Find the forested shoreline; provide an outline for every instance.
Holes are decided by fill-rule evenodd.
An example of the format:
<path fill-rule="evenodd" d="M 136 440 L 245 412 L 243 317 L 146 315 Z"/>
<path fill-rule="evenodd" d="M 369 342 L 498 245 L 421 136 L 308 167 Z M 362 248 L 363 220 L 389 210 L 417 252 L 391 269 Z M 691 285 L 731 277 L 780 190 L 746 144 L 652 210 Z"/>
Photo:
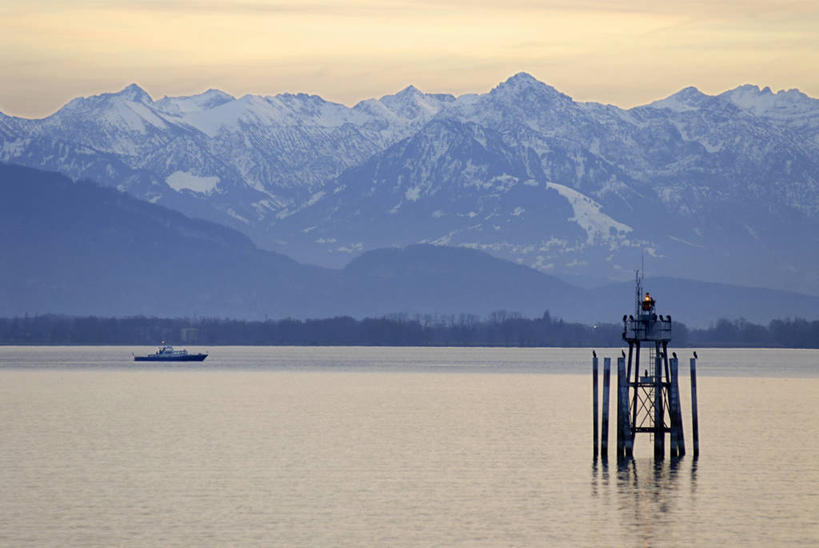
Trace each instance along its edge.
<path fill-rule="evenodd" d="M 303 320 L 289 319 L 258 321 L 206 318 L 161 318 L 139 317 L 112 318 L 45 315 L 8 318 L 0 318 L 0 345 L 155 345 L 164 340 L 172 344 L 205 345 L 392 346 L 497 346 L 520 347 L 601 347 L 622 345 L 622 324 L 585 325 L 552 318 L 547 311 L 541 318 L 524 318 L 517 314 L 498 311 L 485 318 L 472 315 L 416 316 L 404 315 L 359 319 L 348 317 Z M 819 348 L 819 322 L 800 319 L 773 320 L 767 325 L 758 325 L 742 320 L 720 319 L 707 329 L 689 328 L 679 322 L 673 324 L 673 345 L 679 347 L 752 347 Z"/>

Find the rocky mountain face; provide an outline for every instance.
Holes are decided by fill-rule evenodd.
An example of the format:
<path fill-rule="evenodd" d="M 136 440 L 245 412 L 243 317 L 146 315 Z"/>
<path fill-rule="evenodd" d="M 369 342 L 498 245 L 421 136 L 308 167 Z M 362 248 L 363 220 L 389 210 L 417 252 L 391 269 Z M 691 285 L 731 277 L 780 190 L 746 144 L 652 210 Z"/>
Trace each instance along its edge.
<path fill-rule="evenodd" d="M 819 102 L 795 90 L 778 92 L 746 85 L 713 97 L 691 87 L 651 104 L 630 109 L 577 101 L 521 72 L 487 93 L 458 96 L 425 94 L 411 86 L 398 94 L 364 101 L 351 108 L 308 95 L 246 96 L 236 99 L 215 89 L 193 97 L 153 99 L 134 84 L 118 93 L 75 99 L 48 119 L 28 120 L 0 115 L 0 160 L 59 171 L 75 179 L 87 178 L 196 217 L 207 218 L 239 229 L 264 248 L 279 251 L 305 262 L 338 267 L 367 250 L 422 242 L 473 248 L 582 283 L 631 278 L 644 254 L 650 274 L 771 287 L 819 294 Z"/>

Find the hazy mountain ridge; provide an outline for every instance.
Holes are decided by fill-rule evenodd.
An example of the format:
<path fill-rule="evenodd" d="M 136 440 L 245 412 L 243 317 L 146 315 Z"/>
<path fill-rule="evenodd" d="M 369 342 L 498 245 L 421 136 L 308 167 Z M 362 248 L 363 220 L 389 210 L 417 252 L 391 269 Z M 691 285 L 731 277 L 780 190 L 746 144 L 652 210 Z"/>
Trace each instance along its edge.
<path fill-rule="evenodd" d="M 628 282 L 588 291 L 523 265 L 511 263 L 471 249 L 423 245 L 374 250 L 360 255 L 340 271 L 300 264 L 280 254 L 259 249 L 243 234 L 211 222 L 188 218 L 181 213 L 136 199 L 127 194 L 85 182 L 74 183 L 62 175 L 21 167 L 0 164 L 0 255 L 5 259 L 0 274 L 0 317 L 44 313 L 109 316 L 276 318 L 290 317 L 379 316 L 393 313 L 486 316 L 500 309 L 539 318 L 548 309 L 552 316 L 574 321 L 615 323 L 633 308 L 633 288 Z M 645 286 L 657 296 L 660 311 L 695 326 L 723 317 L 745 319 L 763 323 L 778 317 L 818 318 L 819 298 L 793 293 L 680 280 L 649 279 Z"/>
<path fill-rule="evenodd" d="M 378 247 L 427 242 L 471 247 L 568 277 L 599 280 L 626 277 L 647 249 L 658 273 L 819 292 L 819 102 L 795 90 L 777 93 L 747 85 L 711 97 L 691 87 L 651 104 L 627 110 L 595 103 L 581 103 L 521 72 L 486 93 L 459 96 L 424 94 L 412 86 L 392 96 L 363 101 L 351 108 L 305 94 L 232 97 L 215 89 L 190 97 L 152 99 L 135 84 L 117 93 L 75 100 L 43 121 L 0 116 L 0 159 L 60 171 L 74 178 L 89 178 L 195 216 L 216 220 L 242 230 L 259 244 L 308 262 L 341 266 L 358 253 Z"/>

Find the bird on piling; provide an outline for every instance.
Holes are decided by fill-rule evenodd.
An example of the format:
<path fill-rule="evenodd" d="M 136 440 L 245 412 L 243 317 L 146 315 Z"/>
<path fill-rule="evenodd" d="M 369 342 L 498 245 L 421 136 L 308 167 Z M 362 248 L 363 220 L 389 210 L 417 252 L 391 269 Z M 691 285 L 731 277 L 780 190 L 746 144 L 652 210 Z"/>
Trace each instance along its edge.
<path fill-rule="evenodd" d="M 677 358 L 676 352 L 672 352 L 672 355 L 674 359 L 678 359 Z"/>
<path fill-rule="evenodd" d="M 622 349 L 621 352 L 621 357 L 625 358 L 625 353 Z"/>
<path fill-rule="evenodd" d="M 693 353 L 694 358 L 697 359 L 698 359 L 697 353 L 695 350 Z"/>
<path fill-rule="evenodd" d="M 596 351 L 593 350 L 593 357 L 596 358 L 597 358 Z"/>

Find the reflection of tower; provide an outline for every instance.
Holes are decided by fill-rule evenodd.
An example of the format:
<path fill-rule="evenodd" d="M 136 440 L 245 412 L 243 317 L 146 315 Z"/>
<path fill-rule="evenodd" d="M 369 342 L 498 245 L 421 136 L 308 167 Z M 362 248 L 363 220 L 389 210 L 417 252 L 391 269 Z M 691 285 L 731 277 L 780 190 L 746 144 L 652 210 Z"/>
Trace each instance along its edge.
<path fill-rule="evenodd" d="M 654 458 L 663 458 L 665 451 L 665 433 L 670 433 L 670 453 L 672 457 L 685 455 L 685 449 L 678 383 L 678 364 L 676 353 L 670 361 L 667 352 L 667 346 L 671 339 L 671 317 L 658 316 L 655 310 L 656 302 L 648 292 L 642 294 L 642 280 L 638 271 L 636 278 L 634 315 L 624 316 L 623 338 L 629 345 L 627 364 L 622 372 L 624 359 L 618 363 L 617 434 L 617 457 L 632 457 L 636 433 L 648 433 L 654 435 Z M 641 373 L 641 351 L 648 350 L 648 361 Z"/>

